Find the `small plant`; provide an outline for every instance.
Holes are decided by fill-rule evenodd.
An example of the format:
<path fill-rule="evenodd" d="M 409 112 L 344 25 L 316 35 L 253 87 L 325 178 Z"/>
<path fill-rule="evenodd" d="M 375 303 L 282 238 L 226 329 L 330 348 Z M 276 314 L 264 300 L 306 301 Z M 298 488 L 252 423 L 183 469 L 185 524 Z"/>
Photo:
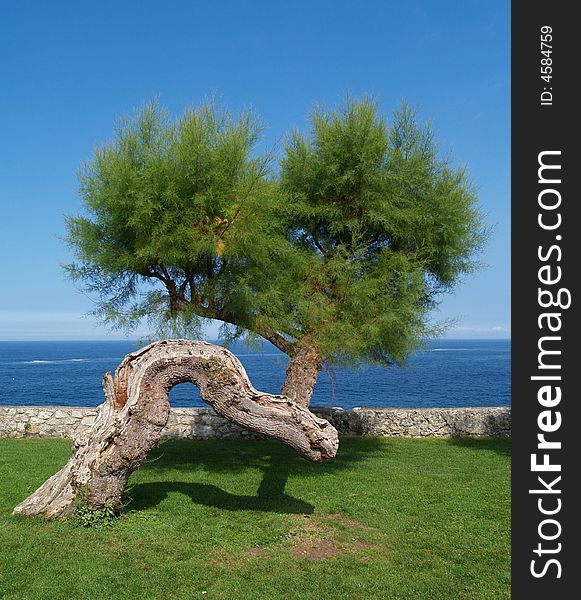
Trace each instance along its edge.
<path fill-rule="evenodd" d="M 74 516 L 75 522 L 78 526 L 101 530 L 113 526 L 118 517 L 114 510 L 109 504 L 102 507 L 98 507 L 88 504 L 79 504 L 76 509 Z"/>
<path fill-rule="evenodd" d="M 125 514 L 125 518 L 130 522 L 137 522 L 139 521 L 144 522 L 148 522 L 153 521 L 159 518 L 159 512 L 155 511 L 137 510 L 133 510 Z"/>
<path fill-rule="evenodd" d="M 119 516 L 117 514 L 111 505 L 107 504 L 101 507 L 90 504 L 87 500 L 87 489 L 83 486 L 77 490 L 77 500 L 73 520 L 77 526 L 91 528 L 101 530 L 113 526 Z"/>

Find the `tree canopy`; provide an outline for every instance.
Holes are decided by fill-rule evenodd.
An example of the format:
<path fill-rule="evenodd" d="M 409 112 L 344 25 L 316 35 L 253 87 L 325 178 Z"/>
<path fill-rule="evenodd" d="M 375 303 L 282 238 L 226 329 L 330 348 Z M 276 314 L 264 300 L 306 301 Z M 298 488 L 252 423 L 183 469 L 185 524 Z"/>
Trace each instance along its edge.
<path fill-rule="evenodd" d="M 430 126 L 419 126 L 414 112 L 406 105 L 394 113 L 390 128 L 379 115 L 373 102 L 364 100 L 357 102 L 349 101 L 339 110 L 315 109 L 311 121 L 312 128 L 308 135 L 294 133 L 285 148 L 280 179 L 287 219 L 287 236 L 291 243 L 313 257 L 309 272 L 310 302 L 301 320 L 307 332 L 315 339 L 327 358 L 383 362 L 400 361 L 427 335 L 434 332 L 428 323 L 428 312 L 434 307 L 439 294 L 452 288 L 460 276 L 474 269 L 473 255 L 486 237 L 482 216 L 476 206 L 476 195 L 464 170 L 452 168 L 448 160 L 439 158 Z"/>
<path fill-rule="evenodd" d="M 263 337 L 291 356 L 284 393 L 308 400 L 323 360 L 332 364 L 381 363 L 401 362 L 438 328 L 430 323 L 430 313 L 440 297 L 476 266 L 474 258 L 486 238 L 484 219 L 466 171 L 440 155 L 431 127 L 419 124 L 416 113 L 404 104 L 387 122 L 371 99 L 348 100 L 338 109 L 317 108 L 312 112 L 310 132 L 290 134 L 278 158 L 256 152 L 262 125 L 249 110 L 235 117 L 211 101 L 173 121 L 155 104 L 146 105 L 134 118 L 118 123 L 113 142 L 99 149 L 79 171 L 80 191 L 86 214 L 68 218 L 68 240 L 79 260 L 66 268 L 71 276 L 98 295 L 97 313 L 109 324 L 131 328 L 145 317 L 160 335 L 198 336 L 205 318 L 223 322 L 222 336 L 230 339 L 246 334 Z"/>
<path fill-rule="evenodd" d="M 271 158 L 251 156 L 261 130 L 260 121 L 249 111 L 235 119 L 211 101 L 199 108 L 188 111 L 174 123 L 156 104 L 146 105 L 135 117 L 118 122 L 113 142 L 95 151 L 94 157 L 79 169 L 80 194 L 87 214 L 67 218 L 68 240 L 79 261 L 66 267 L 68 274 L 98 296 L 96 313 L 111 325 L 130 329 L 146 318 L 158 335 L 174 334 L 199 335 L 202 319 L 215 318 L 235 327 L 252 330 L 253 307 L 245 281 L 252 277 L 253 285 L 261 286 L 268 273 L 256 267 L 272 263 L 285 249 L 277 237 L 277 223 L 271 220 L 275 196 L 266 175 Z"/>

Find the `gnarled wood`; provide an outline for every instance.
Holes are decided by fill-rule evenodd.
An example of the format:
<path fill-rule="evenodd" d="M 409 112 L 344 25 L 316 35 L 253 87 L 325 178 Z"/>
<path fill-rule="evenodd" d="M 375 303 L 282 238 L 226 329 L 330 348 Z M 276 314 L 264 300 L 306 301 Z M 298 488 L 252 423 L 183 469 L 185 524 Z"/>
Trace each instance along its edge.
<path fill-rule="evenodd" d="M 165 340 L 147 346 L 126 356 L 115 371 L 115 379 L 107 372 L 102 380 L 106 400 L 100 407 L 96 421 L 91 430 L 75 439 L 72 457 L 62 469 L 50 478 L 35 492 L 14 509 L 14 514 L 43 515 L 48 518 L 62 517 L 72 513 L 78 500 L 95 506 L 109 505 L 120 510 L 124 488 L 130 474 L 144 462 L 150 449 L 157 443 L 169 416 L 168 394 L 172 387 L 182 382 L 191 382 L 198 386 L 202 398 L 221 415 L 240 426 L 284 442 L 310 461 L 318 462 L 335 456 L 338 446 L 338 432 L 326 420 L 318 418 L 307 409 L 286 397 L 262 393 L 253 388 L 242 365 L 234 355 L 224 348 L 204 342 L 184 340 Z"/>
<path fill-rule="evenodd" d="M 286 379 L 282 388 L 282 394 L 303 407 L 308 408 L 319 373 L 322 367 L 322 357 L 319 351 L 314 347 L 306 344 L 299 347 L 297 351 L 291 355 L 286 371 Z"/>

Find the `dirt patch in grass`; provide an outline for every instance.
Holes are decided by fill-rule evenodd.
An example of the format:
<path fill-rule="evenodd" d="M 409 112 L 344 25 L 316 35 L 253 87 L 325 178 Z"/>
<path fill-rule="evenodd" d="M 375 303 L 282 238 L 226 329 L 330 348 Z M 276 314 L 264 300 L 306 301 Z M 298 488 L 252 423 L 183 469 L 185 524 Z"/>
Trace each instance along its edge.
<path fill-rule="evenodd" d="M 337 513 L 315 516 L 303 517 L 301 523 L 290 532 L 290 541 L 292 556 L 297 559 L 304 558 L 311 560 L 325 560 L 335 558 L 344 555 L 360 555 L 373 547 L 377 549 L 385 544 L 384 535 L 379 531 L 353 520 L 347 519 Z M 352 530 L 359 530 L 375 533 L 373 543 L 353 536 L 357 534 Z M 351 530 L 346 536 L 345 530 Z"/>
<path fill-rule="evenodd" d="M 295 524 L 290 530 L 286 537 L 269 546 L 257 546 L 248 551 L 248 556 L 265 558 L 273 553 L 290 552 L 294 559 L 327 560 L 346 555 L 356 557 L 365 562 L 369 560 L 368 552 L 392 552 L 392 548 L 387 542 L 383 533 L 377 529 L 353 520 L 347 519 L 337 513 L 313 516 L 302 515 L 296 517 Z"/>
<path fill-rule="evenodd" d="M 326 539 L 317 539 L 315 538 L 295 543 L 292 548 L 292 554 L 295 559 L 299 559 L 304 558 L 312 560 L 323 560 L 333 558 L 342 553 L 342 548 L 338 546 L 335 541 Z"/>
<path fill-rule="evenodd" d="M 355 520 L 345 518 L 338 513 L 331 513 L 333 514 L 321 515 L 319 518 L 325 521 L 331 521 L 342 526 L 346 528 L 353 529 L 361 529 L 367 531 L 372 531 L 377 532 L 381 534 L 377 529 L 363 524 Z"/>
<path fill-rule="evenodd" d="M 293 517 L 293 523 L 286 535 L 280 535 L 255 545 L 244 552 L 229 552 L 217 547 L 208 553 L 207 559 L 209 563 L 219 568 L 232 569 L 249 562 L 268 560 L 286 555 L 296 560 L 325 561 L 347 556 L 367 563 L 374 553 L 390 553 L 394 550 L 387 542 L 385 534 L 379 530 L 354 520 L 345 518 L 339 513 L 317 515 L 297 515 Z"/>

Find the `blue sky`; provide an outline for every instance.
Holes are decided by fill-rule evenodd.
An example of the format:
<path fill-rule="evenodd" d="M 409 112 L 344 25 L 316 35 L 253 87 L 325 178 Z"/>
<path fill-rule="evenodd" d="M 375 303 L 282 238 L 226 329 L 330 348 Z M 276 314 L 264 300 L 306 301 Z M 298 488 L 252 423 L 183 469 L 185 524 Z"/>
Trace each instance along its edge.
<path fill-rule="evenodd" d="M 64 235 L 64 215 L 80 211 L 75 173 L 81 161 L 90 157 L 93 149 L 111 139 L 114 120 L 156 96 L 174 115 L 214 92 L 234 111 L 252 105 L 266 122 L 265 144 L 276 145 L 292 127 L 305 128 L 312 103 L 338 104 L 347 93 L 356 96 L 372 92 L 387 116 L 402 98 L 420 109 L 421 117 L 432 120 L 444 152 L 468 167 L 494 232 L 482 259 L 489 266 L 459 284 L 452 295 L 444 296 L 437 318 L 458 318 L 449 337 L 510 337 L 510 2 L 494 0 L 432 1 L 416 2 L 319 0 L 286 2 L 278 1 L 86 1 L 2 3 L 0 22 L 0 206 L 0 250 L 4 261 L 0 298 L 0 339 L 95 339 L 117 337 L 85 316 L 93 302 L 64 278 L 60 265 L 72 261 L 71 253 L 60 238 Z"/>

